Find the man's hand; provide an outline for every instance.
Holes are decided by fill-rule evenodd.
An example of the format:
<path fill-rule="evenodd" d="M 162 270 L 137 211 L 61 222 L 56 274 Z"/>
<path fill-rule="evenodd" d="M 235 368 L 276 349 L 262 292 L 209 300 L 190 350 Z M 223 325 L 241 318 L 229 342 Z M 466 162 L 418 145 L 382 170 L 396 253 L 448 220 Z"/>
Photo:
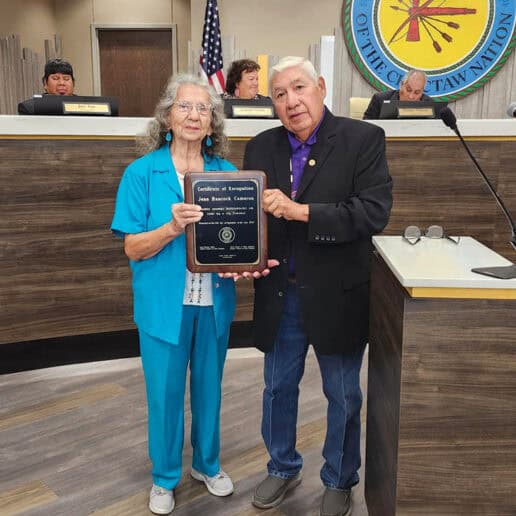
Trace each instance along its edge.
<path fill-rule="evenodd" d="M 287 220 L 296 220 L 306 222 L 308 222 L 309 212 L 309 207 L 307 204 L 303 204 L 293 201 L 280 190 L 278 189 L 266 189 L 263 193 L 262 201 L 263 209 L 277 218 L 283 218 Z"/>
<path fill-rule="evenodd" d="M 232 278 L 236 283 L 240 278 L 253 279 L 258 279 L 266 276 L 270 273 L 270 269 L 279 265 L 279 261 L 275 259 L 269 259 L 267 262 L 267 268 L 260 271 L 249 272 L 235 273 L 228 272 L 226 273 L 219 273 L 219 276 L 223 278 Z"/>

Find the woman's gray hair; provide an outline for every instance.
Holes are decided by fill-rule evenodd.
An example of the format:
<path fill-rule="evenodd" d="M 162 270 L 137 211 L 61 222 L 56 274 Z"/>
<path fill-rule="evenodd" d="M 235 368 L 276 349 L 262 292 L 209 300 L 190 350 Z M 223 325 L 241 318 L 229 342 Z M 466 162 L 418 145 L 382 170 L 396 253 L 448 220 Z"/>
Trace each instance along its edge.
<path fill-rule="evenodd" d="M 269 84 L 271 85 L 273 79 L 276 74 L 283 71 L 288 68 L 295 67 L 299 67 L 312 79 L 314 83 L 317 83 L 319 76 L 312 62 L 307 59 L 303 57 L 291 56 L 286 56 L 279 60 L 277 64 L 271 68 L 271 72 L 269 80 Z"/>
<path fill-rule="evenodd" d="M 224 131 L 224 120 L 223 101 L 213 88 L 204 79 L 194 75 L 188 74 L 179 74 L 170 78 L 158 103 L 155 109 L 154 117 L 149 123 L 147 127 L 146 133 L 137 140 L 138 149 L 143 154 L 150 152 L 157 149 L 166 143 L 166 136 L 169 131 L 167 118 L 174 102 L 176 100 L 179 87 L 183 85 L 194 85 L 204 88 L 208 94 L 212 108 L 211 119 L 211 146 L 206 146 L 206 137 L 202 142 L 202 150 L 209 156 L 218 155 L 224 158 L 228 153 L 228 141 Z"/>

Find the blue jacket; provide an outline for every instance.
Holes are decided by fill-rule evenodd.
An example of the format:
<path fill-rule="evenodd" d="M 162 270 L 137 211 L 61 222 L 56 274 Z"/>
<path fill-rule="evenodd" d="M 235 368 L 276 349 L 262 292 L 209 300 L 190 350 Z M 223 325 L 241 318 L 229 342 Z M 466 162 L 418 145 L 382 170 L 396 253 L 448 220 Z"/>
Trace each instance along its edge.
<path fill-rule="evenodd" d="M 179 338 L 182 315 L 186 267 L 186 236 L 182 234 L 175 238 L 154 256 L 148 259 L 137 261 L 130 260 L 134 303 L 134 320 L 139 329 L 152 336 L 177 345 Z M 134 161 L 126 168 L 119 186 L 111 229 L 117 236 L 124 238 L 126 234 L 133 234 L 154 230 L 171 220 L 171 204 L 185 202 L 170 154 L 168 144 Z M 223 335 L 227 330 L 233 318 L 235 309 L 235 288 L 233 279 L 223 279 L 214 273 L 212 278 L 213 292 L 213 303 L 217 337 Z M 231 163 L 217 156 L 211 158 L 204 155 L 204 168 L 205 172 L 236 170 Z"/>

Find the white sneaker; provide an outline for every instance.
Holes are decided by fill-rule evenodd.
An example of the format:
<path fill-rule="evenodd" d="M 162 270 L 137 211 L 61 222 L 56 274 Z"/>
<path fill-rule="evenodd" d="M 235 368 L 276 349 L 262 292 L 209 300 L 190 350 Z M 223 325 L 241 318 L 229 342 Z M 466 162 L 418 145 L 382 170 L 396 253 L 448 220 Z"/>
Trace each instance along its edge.
<path fill-rule="evenodd" d="M 149 501 L 149 507 L 150 511 L 156 514 L 164 515 L 169 514 L 173 511 L 175 505 L 174 494 L 172 490 L 165 489 L 153 484 L 150 492 Z"/>
<path fill-rule="evenodd" d="M 233 493 L 234 487 L 230 477 L 221 469 L 214 477 L 210 477 L 192 468 L 191 471 L 191 476 L 196 480 L 204 482 L 209 492 L 216 496 L 227 496 Z"/>

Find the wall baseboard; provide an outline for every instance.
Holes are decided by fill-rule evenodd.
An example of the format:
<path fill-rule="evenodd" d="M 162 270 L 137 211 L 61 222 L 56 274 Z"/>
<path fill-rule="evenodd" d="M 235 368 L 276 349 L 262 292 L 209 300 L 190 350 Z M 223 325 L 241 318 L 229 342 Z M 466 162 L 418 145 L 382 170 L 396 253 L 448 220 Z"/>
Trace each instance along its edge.
<path fill-rule="evenodd" d="M 136 329 L 123 331 L 70 336 L 39 340 L 0 344 L 0 374 L 6 374 L 70 364 L 134 357 L 139 356 L 138 331 Z M 240 321 L 232 324 L 229 344 L 230 348 L 239 348 L 252 347 L 251 321 Z"/>

